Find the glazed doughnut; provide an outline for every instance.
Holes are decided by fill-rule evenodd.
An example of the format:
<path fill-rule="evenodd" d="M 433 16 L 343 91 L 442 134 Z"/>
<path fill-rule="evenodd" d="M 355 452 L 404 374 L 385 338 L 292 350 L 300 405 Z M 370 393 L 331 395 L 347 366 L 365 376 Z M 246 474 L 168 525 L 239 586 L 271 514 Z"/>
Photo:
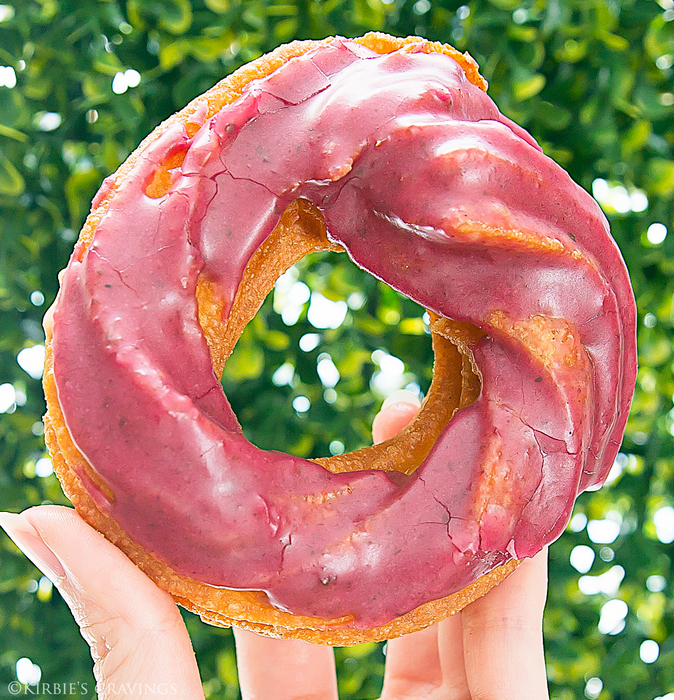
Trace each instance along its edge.
<path fill-rule="evenodd" d="M 47 344 L 45 435 L 65 491 L 85 519 L 109 538 L 180 603 L 215 625 L 237 624 L 269 635 L 333 644 L 349 644 L 392 637 L 421 628 L 461 609 L 562 533 L 578 493 L 603 482 L 620 445 L 636 378 L 635 305 L 626 269 L 599 206 L 517 126 L 498 112 L 472 59 L 443 44 L 371 34 L 356 40 L 338 38 L 289 44 L 242 68 L 156 129 L 99 191 L 61 283 Z M 435 357 L 434 381 L 417 418 L 394 439 L 347 455 L 312 461 L 259 449 L 247 442 L 219 382 L 225 360 L 280 273 L 314 250 L 345 250 L 356 264 L 429 309 Z"/>

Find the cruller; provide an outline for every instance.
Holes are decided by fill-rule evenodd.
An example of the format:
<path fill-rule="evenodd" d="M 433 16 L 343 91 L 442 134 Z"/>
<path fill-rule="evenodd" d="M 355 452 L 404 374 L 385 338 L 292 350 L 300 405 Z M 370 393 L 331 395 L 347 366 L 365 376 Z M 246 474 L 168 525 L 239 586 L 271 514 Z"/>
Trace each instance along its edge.
<path fill-rule="evenodd" d="M 470 602 L 563 532 L 577 493 L 604 480 L 619 447 L 636 378 L 635 306 L 627 272 L 598 204 L 489 100 L 473 60 L 444 45 L 371 33 L 356 41 L 339 38 L 290 44 L 240 69 L 155 130 L 98 192 L 63 279 L 47 344 L 46 434 L 56 471 L 77 510 L 180 602 L 214 624 L 235 624 L 268 634 L 343 645 L 391 637 L 424 627 Z M 246 441 L 218 380 L 224 361 L 280 273 L 311 250 L 345 249 L 355 263 L 429 309 L 436 359 L 434 383 L 417 419 L 395 439 L 348 455 L 312 461 L 258 449 Z"/>

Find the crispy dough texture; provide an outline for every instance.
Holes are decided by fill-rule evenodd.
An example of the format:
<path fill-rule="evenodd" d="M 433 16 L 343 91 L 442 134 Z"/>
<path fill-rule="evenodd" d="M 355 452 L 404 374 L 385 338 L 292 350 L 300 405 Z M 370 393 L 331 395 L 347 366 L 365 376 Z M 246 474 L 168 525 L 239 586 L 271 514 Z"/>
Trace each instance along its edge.
<path fill-rule="evenodd" d="M 180 575 L 135 542 L 113 520 L 102 513 L 83 484 L 92 481 L 109 496 L 114 497 L 77 448 L 68 431 L 59 401 L 54 377 L 51 329 L 47 329 L 44 387 L 46 399 L 45 438 L 64 491 L 82 517 L 120 549 L 159 586 L 170 593 L 177 602 L 211 624 L 224 627 L 234 625 L 271 637 L 300 639 L 316 644 L 349 645 L 384 640 L 420 630 L 458 611 L 486 593 L 515 569 L 519 562 L 511 560 L 454 595 L 426 603 L 380 627 L 363 630 L 354 628 L 352 617 L 326 620 L 286 613 L 272 607 L 264 593 L 217 588 Z M 210 346 L 214 367 L 219 374 L 247 322 L 253 317 L 278 275 L 311 251 L 340 249 L 328 241 L 319 213 L 300 200 L 290 206 L 267 243 L 253 256 L 238 292 L 231 322 L 225 327 L 220 320 L 222 305 L 207 279 L 201 279 L 197 291 L 200 321 Z M 433 384 L 419 418 L 402 437 L 362 451 L 358 468 L 372 466 L 367 462 L 384 462 L 376 468 L 393 469 L 401 459 L 400 453 L 424 442 L 424 433 L 438 434 L 456 409 L 473 401 L 480 389 L 465 352 L 461 352 L 461 332 L 455 330 L 453 340 L 446 340 L 449 334 L 433 333 L 436 362 Z M 185 122 L 205 100 L 207 104 L 207 118 L 237 99 L 250 81 L 267 76 L 288 60 L 331 41 L 331 39 L 289 43 L 239 69 L 156 128 L 129 157 L 112 178 L 112 186 L 88 216 L 78 241 L 87 248 L 119 185 L 146 148 L 177 120 Z M 414 37 L 403 39 L 372 32 L 354 40 L 382 55 L 406 46 L 415 51 L 442 52 L 454 58 L 463 68 L 469 80 L 483 89 L 487 86 L 472 58 L 446 45 Z M 181 164 L 177 161 L 168 163 L 148 187 L 148 196 L 161 196 L 169 186 L 168 170 Z M 333 471 L 345 471 L 350 467 L 338 461 L 317 460 Z M 433 407 L 432 395 L 451 405 L 441 416 Z M 426 455 L 422 444 L 416 463 Z"/>

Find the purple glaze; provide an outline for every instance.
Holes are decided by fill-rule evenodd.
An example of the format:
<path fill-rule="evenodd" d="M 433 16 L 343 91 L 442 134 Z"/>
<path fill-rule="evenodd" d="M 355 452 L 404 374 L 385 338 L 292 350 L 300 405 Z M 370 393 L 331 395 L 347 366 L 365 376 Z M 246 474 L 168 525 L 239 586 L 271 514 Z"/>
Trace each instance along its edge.
<path fill-rule="evenodd" d="M 425 602 L 454 593 L 511 557 L 530 557 L 562 532 L 578 492 L 603 481 L 619 447 L 635 380 L 635 307 L 627 272 L 599 207 L 473 84 L 454 60 L 444 55 L 400 52 L 380 56 L 350 41 L 339 40 L 290 61 L 267 78 L 252 82 L 239 100 L 207 120 L 192 140 L 178 123 L 150 145 L 118 188 L 88 250 L 77 247 L 64 278 L 54 317 L 54 367 L 60 402 L 75 443 L 115 494 L 115 502 L 98 501 L 131 537 L 178 572 L 215 586 L 266 591 L 278 608 L 323 618 L 354 615 L 357 627 L 377 626 Z M 246 441 L 211 366 L 208 348 L 197 321 L 195 290 L 199 274 L 208 274 L 230 305 L 249 258 L 274 228 L 289 201 L 305 196 L 322 210 L 331 239 L 342 244 L 357 264 L 440 315 L 477 324 L 487 335 L 472 348 L 484 382 L 479 399 L 452 419 L 423 464 L 411 477 L 394 480 L 384 473 L 371 471 L 334 475 L 308 460 L 258 449 Z M 578 398 L 579 374 L 550 372 L 518 342 L 490 322 L 494 311 L 522 320 L 537 314 L 567 319 L 579 333 L 591 367 L 587 394 Z M 506 498 L 476 513 L 476 485 L 495 448 L 512 487 Z M 178 147 L 189 149 L 167 195 L 153 200 L 143 192 L 157 166 Z M 474 237 L 475 223 L 560 242 L 559 251 L 523 250 L 497 238 Z"/>

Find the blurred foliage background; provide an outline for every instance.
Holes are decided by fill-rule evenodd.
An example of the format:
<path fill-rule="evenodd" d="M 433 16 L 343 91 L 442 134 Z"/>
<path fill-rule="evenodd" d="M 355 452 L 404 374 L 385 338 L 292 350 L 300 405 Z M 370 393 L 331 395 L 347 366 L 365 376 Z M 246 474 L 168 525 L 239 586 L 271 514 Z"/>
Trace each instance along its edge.
<path fill-rule="evenodd" d="M 543 146 L 603 206 L 630 269 L 639 306 L 640 371 L 635 401 L 623 447 L 604 490 L 581 496 L 567 533 L 551 549 L 551 587 L 545 622 L 548 671 L 553 698 L 653 700 L 674 692 L 674 613 L 671 543 L 674 539 L 674 415 L 673 404 L 674 248 L 672 198 L 674 191 L 674 0 L 645 0 L 369 0 L 1 0 L 0 21 L 0 507 L 16 511 L 37 503 L 65 503 L 44 448 L 40 419 L 44 406 L 39 379 L 43 352 L 42 315 L 55 296 L 58 279 L 98 185 L 158 123 L 235 68 L 286 41 L 379 30 L 398 35 L 417 34 L 468 50 L 479 62 L 500 110 L 527 128 Z M 343 255 L 312 256 L 285 275 L 241 340 L 222 379 L 247 433 L 256 444 L 310 457 L 353 449 L 368 442 L 371 419 L 386 394 L 404 385 L 422 393 L 430 382 L 432 358 L 422 309 L 357 270 Z M 91 697 L 94 685 L 88 651 L 66 607 L 52 587 L 4 536 L 0 541 L 0 698 L 11 680 L 86 683 Z M 238 698 L 232 636 L 186 614 L 208 698 Z M 383 644 L 336 650 L 343 698 L 376 698 L 382 684 Z"/>

